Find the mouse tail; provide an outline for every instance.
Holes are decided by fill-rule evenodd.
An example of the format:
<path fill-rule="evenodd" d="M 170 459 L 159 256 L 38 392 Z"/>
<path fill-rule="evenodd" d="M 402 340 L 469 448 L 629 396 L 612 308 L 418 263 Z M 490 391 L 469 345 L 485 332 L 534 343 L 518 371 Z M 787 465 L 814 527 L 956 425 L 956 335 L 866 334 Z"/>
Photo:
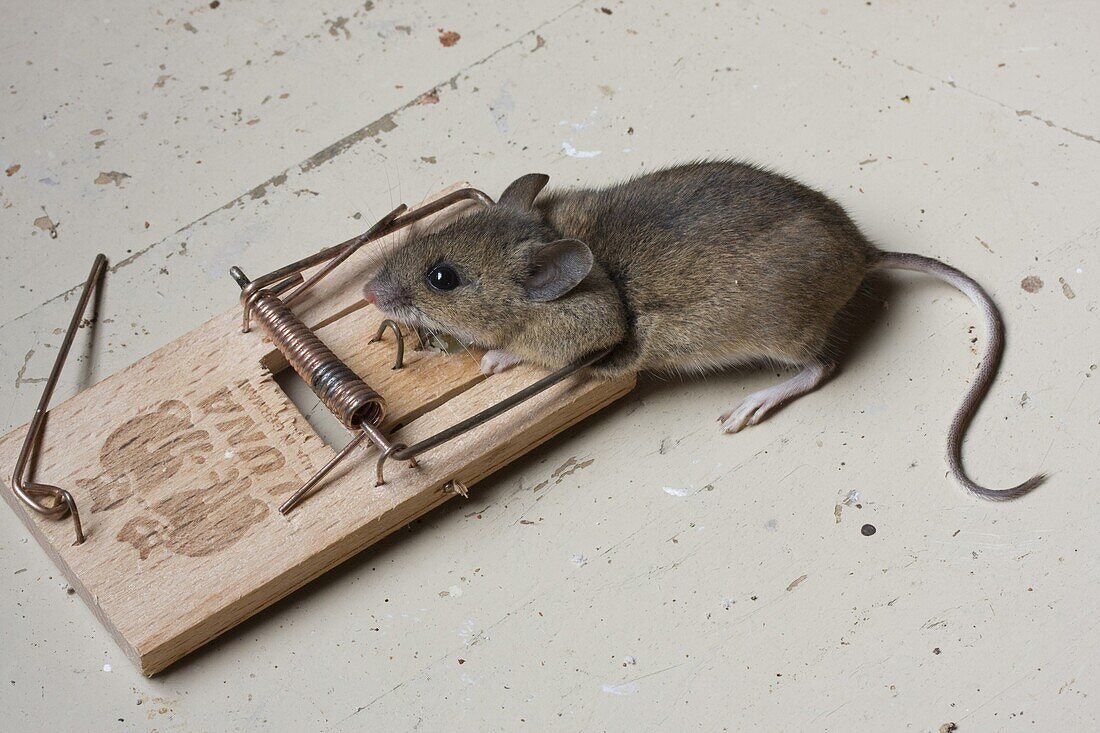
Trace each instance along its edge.
<path fill-rule="evenodd" d="M 912 253 L 883 252 L 876 264 L 876 269 L 900 269 L 930 274 L 950 284 L 969 297 L 982 313 L 988 334 L 988 344 L 976 374 L 951 422 L 947 440 L 947 461 L 952 475 L 969 492 L 981 498 L 996 501 L 1015 499 L 1030 492 L 1045 480 L 1045 475 L 1039 474 L 1012 488 L 992 489 L 978 485 L 967 476 L 962 466 L 961 447 L 966 430 L 993 380 L 1001 360 L 1004 342 L 1004 328 L 1002 319 L 996 305 L 982 287 L 965 273 L 938 260 Z"/>

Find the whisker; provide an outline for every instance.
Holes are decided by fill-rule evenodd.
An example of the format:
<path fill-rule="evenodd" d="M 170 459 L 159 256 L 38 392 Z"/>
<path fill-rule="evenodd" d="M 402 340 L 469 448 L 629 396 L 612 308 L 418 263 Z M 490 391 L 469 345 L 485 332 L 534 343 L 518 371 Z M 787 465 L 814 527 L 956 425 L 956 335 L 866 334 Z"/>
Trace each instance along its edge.
<path fill-rule="evenodd" d="M 403 195 L 401 173 L 401 166 L 397 166 L 395 170 L 397 176 L 398 182 L 398 200 L 399 202 L 403 201 Z"/>
<path fill-rule="evenodd" d="M 460 418 L 459 414 L 451 404 L 450 399 L 442 404 L 447 407 L 451 415 L 457 422 Z M 429 327 L 423 325 L 423 327 L 434 339 L 439 339 L 439 335 Z M 469 353 L 465 346 L 459 342 L 467 352 L 472 359 L 473 355 Z M 475 361 L 479 367 L 479 362 Z"/>
<path fill-rule="evenodd" d="M 478 359 L 461 339 L 455 337 L 455 341 L 457 341 L 465 354 L 476 365 L 480 368 L 480 360 Z M 424 327 L 434 338 L 439 339 L 440 337 L 438 333 L 428 327 Z"/>

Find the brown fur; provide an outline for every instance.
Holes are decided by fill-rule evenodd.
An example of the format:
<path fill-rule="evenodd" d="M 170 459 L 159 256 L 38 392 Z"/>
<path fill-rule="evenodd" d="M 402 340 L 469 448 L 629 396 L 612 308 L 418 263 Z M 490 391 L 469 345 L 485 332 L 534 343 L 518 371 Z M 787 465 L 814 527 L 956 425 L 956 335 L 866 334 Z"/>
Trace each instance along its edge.
<path fill-rule="evenodd" d="M 615 344 L 615 351 L 596 370 L 605 374 L 639 370 L 705 370 L 762 358 L 798 365 L 820 356 L 835 317 L 873 267 L 877 253 L 836 202 L 792 180 L 740 162 L 700 162 L 669 168 L 600 190 L 550 191 L 527 206 L 546 180 L 527 181 L 520 201 L 503 201 L 433 233 L 415 237 L 391 255 L 371 287 L 380 304 L 401 320 L 448 332 L 483 347 L 510 351 L 526 361 L 553 367 Z M 565 236 L 588 244 L 597 263 L 581 285 L 553 302 L 531 302 L 521 286 L 536 247 Z M 438 261 L 451 262 L 470 282 L 452 293 L 435 293 L 424 282 L 424 274 Z"/>

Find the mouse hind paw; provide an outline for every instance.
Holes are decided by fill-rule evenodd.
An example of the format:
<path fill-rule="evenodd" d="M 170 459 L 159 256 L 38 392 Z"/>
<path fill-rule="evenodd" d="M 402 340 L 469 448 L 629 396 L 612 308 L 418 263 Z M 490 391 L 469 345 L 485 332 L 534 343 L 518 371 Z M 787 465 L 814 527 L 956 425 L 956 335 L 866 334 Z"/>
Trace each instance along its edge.
<path fill-rule="evenodd" d="M 832 373 L 835 365 L 825 362 L 815 362 L 804 367 L 798 374 L 779 384 L 750 394 L 741 401 L 738 405 L 724 413 L 718 419 L 725 433 L 736 433 L 748 426 L 756 425 L 775 409 L 784 404 L 815 389 Z"/>

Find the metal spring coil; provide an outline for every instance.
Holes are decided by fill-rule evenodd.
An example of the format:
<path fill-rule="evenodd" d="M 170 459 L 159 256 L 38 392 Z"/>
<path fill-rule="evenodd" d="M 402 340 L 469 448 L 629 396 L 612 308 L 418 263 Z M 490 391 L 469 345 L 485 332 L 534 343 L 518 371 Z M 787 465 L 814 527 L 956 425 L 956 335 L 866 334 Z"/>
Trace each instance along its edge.
<path fill-rule="evenodd" d="M 310 387 L 327 408 L 349 429 L 359 429 L 364 422 L 377 427 L 385 417 L 386 407 L 384 399 L 364 382 L 325 345 L 316 334 L 301 321 L 276 295 L 261 291 L 254 298 L 251 304 L 253 316 L 294 370 Z"/>

